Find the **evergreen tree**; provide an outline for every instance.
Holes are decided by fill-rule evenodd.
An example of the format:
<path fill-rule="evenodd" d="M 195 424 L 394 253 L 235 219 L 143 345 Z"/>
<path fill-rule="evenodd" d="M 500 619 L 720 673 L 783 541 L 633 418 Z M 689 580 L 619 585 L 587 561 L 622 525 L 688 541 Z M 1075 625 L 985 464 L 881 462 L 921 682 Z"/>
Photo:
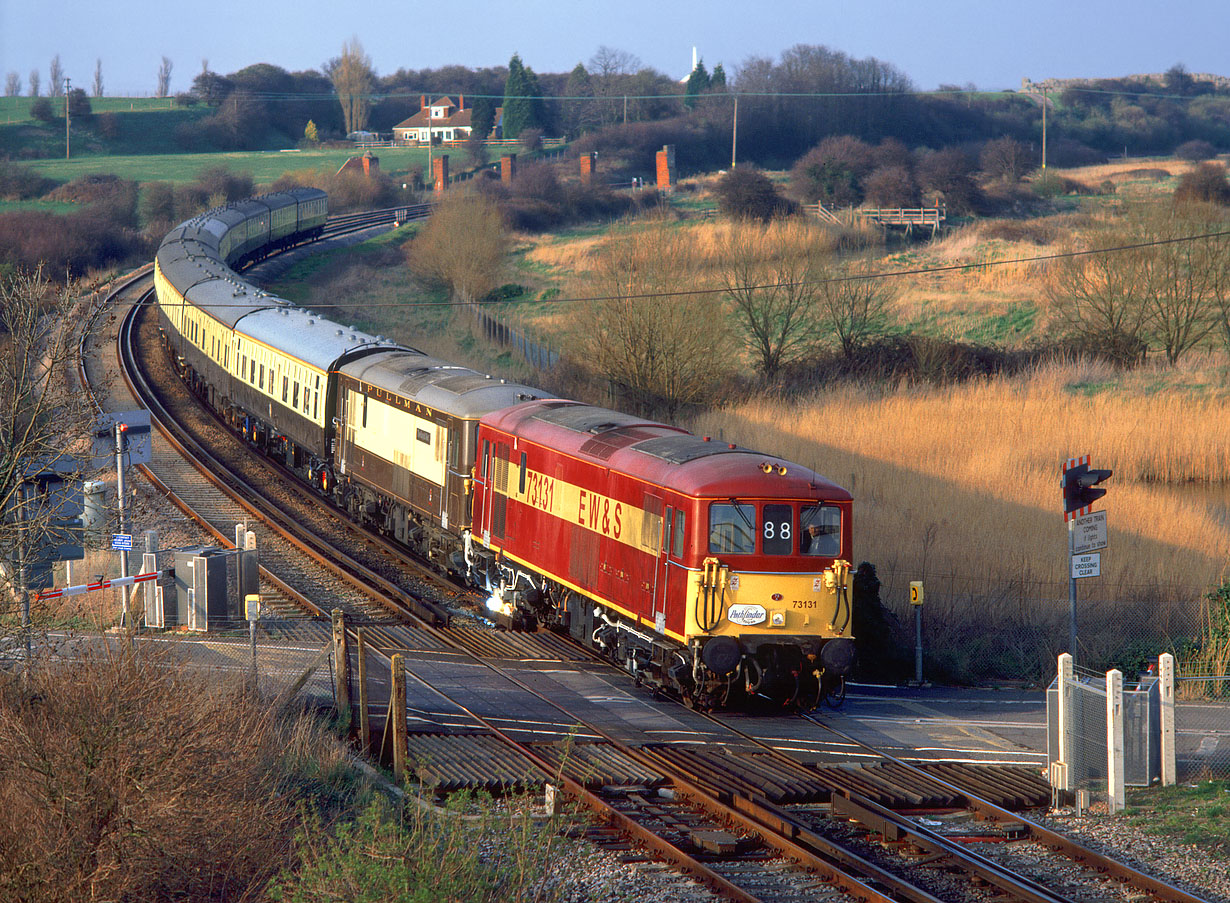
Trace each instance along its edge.
<path fill-rule="evenodd" d="M 690 74 L 685 89 L 684 106 L 690 110 L 694 108 L 698 97 L 710 89 L 711 79 L 701 59 Z"/>
<path fill-rule="evenodd" d="M 544 124 L 543 103 L 537 78 L 531 70 L 524 66 L 518 54 L 514 54 L 509 63 L 509 73 L 506 80 L 503 119 L 503 137 L 507 139 L 517 138 L 524 129 L 542 128 Z"/>
<path fill-rule="evenodd" d="M 723 66 L 720 63 L 715 66 L 710 78 L 710 89 L 715 92 L 726 92 L 727 81 Z"/>
<path fill-rule="evenodd" d="M 479 97 L 473 101 L 471 108 L 471 136 L 481 140 L 487 139 L 490 134 L 495 123 L 495 105 L 492 99 L 485 97 Z"/>
<path fill-rule="evenodd" d="M 589 73 L 583 63 L 578 63 L 570 73 L 564 91 L 567 98 L 563 105 L 564 130 L 570 137 L 574 137 L 587 128 L 596 125 L 593 83 Z"/>

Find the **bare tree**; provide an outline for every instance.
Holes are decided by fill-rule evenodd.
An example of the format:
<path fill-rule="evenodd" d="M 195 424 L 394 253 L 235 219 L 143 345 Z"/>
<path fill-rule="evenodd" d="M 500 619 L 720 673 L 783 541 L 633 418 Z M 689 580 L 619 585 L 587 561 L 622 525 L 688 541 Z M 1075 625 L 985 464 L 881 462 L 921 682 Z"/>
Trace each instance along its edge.
<path fill-rule="evenodd" d="M 781 367 L 803 355 L 816 344 L 818 323 L 816 302 L 818 283 L 825 271 L 826 251 L 811 227 L 798 223 L 762 225 L 744 223 L 734 225 L 718 249 L 717 266 L 720 280 L 732 302 L 745 345 L 756 360 L 763 376 L 771 380 Z"/>
<path fill-rule="evenodd" d="M 1144 300 L 1142 269 L 1130 257 L 1131 252 L 1114 250 L 1132 242 L 1130 232 L 1120 224 L 1107 222 L 1073 239 L 1067 246 L 1068 251 L 1091 253 L 1059 260 L 1053 267 L 1047 289 L 1057 326 L 1087 348 L 1120 363 L 1129 364 L 1139 360 L 1147 347 L 1149 313 Z"/>
<path fill-rule="evenodd" d="M 1081 246 L 1099 253 L 1058 263 L 1052 283 L 1052 295 L 1060 322 L 1077 337 L 1123 363 L 1136 362 L 1153 343 L 1160 348 L 1172 365 L 1221 327 L 1229 338 L 1227 299 L 1230 292 L 1230 240 L 1225 235 L 1226 211 L 1213 205 L 1191 204 L 1172 208 L 1160 205 L 1132 208 L 1091 233 Z"/>
<path fill-rule="evenodd" d="M 68 375 L 75 370 L 77 340 L 71 325 L 82 321 L 81 303 L 75 300 L 70 289 L 56 289 L 40 272 L 22 273 L 0 281 L 0 477 L 0 554 L 4 564 L 2 580 L 10 592 L 0 594 L 0 623 L 13 624 L 12 608 L 19 600 L 17 591 L 22 562 L 28 563 L 51 531 L 52 522 L 64 516 L 57 508 L 60 500 L 43 495 L 29 480 L 67 451 L 80 450 L 92 431 L 94 418 L 90 400 Z"/>
<path fill-rule="evenodd" d="M 330 78 L 342 109 L 346 134 L 363 129 L 367 124 L 374 81 L 374 74 L 370 59 L 364 51 L 357 37 L 352 37 L 349 41 L 344 42 L 341 55 L 329 61 L 324 68 L 325 74 Z"/>
<path fill-rule="evenodd" d="M 857 348 L 872 336 L 882 333 L 897 293 L 888 280 L 874 277 L 869 267 L 861 263 L 832 267 L 818 288 L 819 319 L 849 360 Z"/>
<path fill-rule="evenodd" d="M 41 77 L 38 69 L 32 69 L 29 75 L 28 83 L 29 89 L 27 94 L 31 97 L 36 97 L 40 96 L 40 81 Z"/>
<path fill-rule="evenodd" d="M 60 55 L 56 54 L 52 59 L 49 66 L 49 81 L 48 96 L 53 98 L 63 96 L 65 76 L 61 62 Z"/>
<path fill-rule="evenodd" d="M 448 288 L 453 299 L 467 302 L 479 300 L 500 283 L 508 240 L 501 213 L 495 203 L 479 194 L 453 191 L 436 207 L 426 225 L 410 245 L 409 263 L 412 270 L 420 276 L 440 282 Z"/>
<path fill-rule="evenodd" d="M 980 153 L 980 163 L 984 171 L 989 175 L 1003 180 L 1008 183 L 1017 183 L 1036 163 L 1035 156 L 1029 146 L 1007 136 L 987 142 Z"/>
<path fill-rule="evenodd" d="M 595 113 L 601 122 L 608 124 L 623 119 L 624 99 L 628 94 L 638 94 L 631 87 L 631 80 L 641 67 L 641 60 L 630 52 L 602 45 L 589 60 L 588 69 L 597 106 Z"/>
<path fill-rule="evenodd" d="M 171 59 L 166 56 L 162 56 L 157 75 L 156 97 L 163 98 L 169 96 L 169 89 L 173 63 Z"/>
<path fill-rule="evenodd" d="M 104 93 L 104 87 L 102 71 L 102 65 L 101 58 L 97 58 L 92 87 L 92 95 L 97 98 L 101 98 Z"/>
<path fill-rule="evenodd" d="M 1172 365 L 1216 330 L 1220 320 L 1219 311 L 1226 283 L 1230 242 L 1225 234 L 1225 213 L 1208 205 L 1188 205 L 1176 211 L 1155 208 L 1142 214 L 1136 234 L 1164 242 L 1143 250 L 1137 259 L 1143 271 L 1144 300 L 1150 321 L 1150 332 Z"/>
<path fill-rule="evenodd" d="M 7 73 L 5 83 L 5 96 L 13 97 L 21 95 L 21 79 L 18 73 L 11 71 Z"/>
<path fill-rule="evenodd" d="M 724 351 L 733 341 L 721 300 L 713 294 L 678 294 L 696 286 L 699 275 L 697 258 L 689 238 L 663 222 L 631 234 L 611 236 L 599 249 L 595 271 L 584 283 L 589 291 L 602 297 L 591 304 L 584 331 L 578 338 L 584 358 L 625 395 L 629 404 L 641 415 L 673 417 L 683 406 L 702 401 L 731 370 L 733 357 Z"/>

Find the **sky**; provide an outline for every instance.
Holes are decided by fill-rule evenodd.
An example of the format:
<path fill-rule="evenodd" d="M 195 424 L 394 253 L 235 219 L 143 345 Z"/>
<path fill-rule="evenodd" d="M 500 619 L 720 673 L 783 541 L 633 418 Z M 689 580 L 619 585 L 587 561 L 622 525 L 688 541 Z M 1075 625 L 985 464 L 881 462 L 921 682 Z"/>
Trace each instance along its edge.
<path fill-rule="evenodd" d="M 1042 0 L 1008 3 L 997 0 L 816 0 L 805 2 L 757 0 L 456 0 L 438 5 L 378 0 L 344 3 L 315 0 L 227 0 L 180 4 L 142 0 L 0 0 L 0 76 L 17 71 L 25 92 L 30 70 L 39 69 L 45 94 L 50 60 L 57 54 L 74 87 L 91 88 L 97 58 L 101 60 L 106 95 L 152 95 L 162 55 L 172 60 L 171 93 L 187 90 L 206 58 L 211 69 L 223 74 L 263 61 L 292 71 L 320 67 L 351 37 L 358 37 L 378 74 L 456 64 L 474 67 L 505 64 L 514 52 L 538 73 L 567 72 L 604 45 L 634 54 L 643 63 L 681 80 L 690 72 L 693 46 L 710 70 L 719 62 L 731 77 L 748 57 L 776 58 L 795 43 L 823 45 L 856 58 L 874 57 L 903 71 L 921 91 L 947 84 L 974 85 L 983 90 L 1019 88 L 1022 78 L 1092 78 L 1163 72 L 1178 62 L 1191 72 L 1230 75 L 1230 0 Z"/>

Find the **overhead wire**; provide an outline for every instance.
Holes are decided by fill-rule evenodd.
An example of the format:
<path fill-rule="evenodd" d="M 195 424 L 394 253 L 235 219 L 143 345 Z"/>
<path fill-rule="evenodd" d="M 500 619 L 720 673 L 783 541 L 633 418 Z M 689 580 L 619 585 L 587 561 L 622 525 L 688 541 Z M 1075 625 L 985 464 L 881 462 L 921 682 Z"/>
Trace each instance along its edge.
<path fill-rule="evenodd" d="M 848 274 L 820 279 L 770 282 L 739 287 L 741 291 L 758 291 L 779 288 L 792 288 L 937 274 L 1086 257 L 1220 238 L 1230 238 L 1230 229 L 1191 235 L 1129 243 L 1102 248 L 1080 249 L 999 260 L 958 263 L 898 270 Z M 550 298 L 551 299 L 522 298 L 464 301 L 452 300 L 376 302 L 363 304 L 364 308 L 399 308 L 498 305 L 502 307 L 527 303 L 546 304 L 572 304 L 614 301 L 626 301 L 727 294 L 730 290 L 727 286 L 678 290 Z M 313 304 L 313 310 L 348 309 L 349 304 Z M 211 308 L 249 307 L 249 304 L 210 304 Z"/>

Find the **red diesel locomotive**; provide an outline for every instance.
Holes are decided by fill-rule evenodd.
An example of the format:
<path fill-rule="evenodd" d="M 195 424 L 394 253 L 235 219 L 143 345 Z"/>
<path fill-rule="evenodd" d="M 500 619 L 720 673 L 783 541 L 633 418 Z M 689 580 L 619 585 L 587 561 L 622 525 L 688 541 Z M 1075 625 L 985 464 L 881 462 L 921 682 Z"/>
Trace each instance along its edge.
<path fill-rule="evenodd" d="M 762 700 L 776 707 L 813 707 L 823 698 L 840 699 L 854 658 L 848 576 L 851 544 L 851 494 L 806 468 L 768 455 L 694 436 L 686 431 L 571 401 L 545 398 L 490 413 L 480 420 L 471 530 L 465 541 L 470 574 L 491 591 L 488 606 L 512 625 L 540 622 L 564 630 L 604 651 L 648 685 L 672 691 L 702 708 L 720 708 Z"/>

